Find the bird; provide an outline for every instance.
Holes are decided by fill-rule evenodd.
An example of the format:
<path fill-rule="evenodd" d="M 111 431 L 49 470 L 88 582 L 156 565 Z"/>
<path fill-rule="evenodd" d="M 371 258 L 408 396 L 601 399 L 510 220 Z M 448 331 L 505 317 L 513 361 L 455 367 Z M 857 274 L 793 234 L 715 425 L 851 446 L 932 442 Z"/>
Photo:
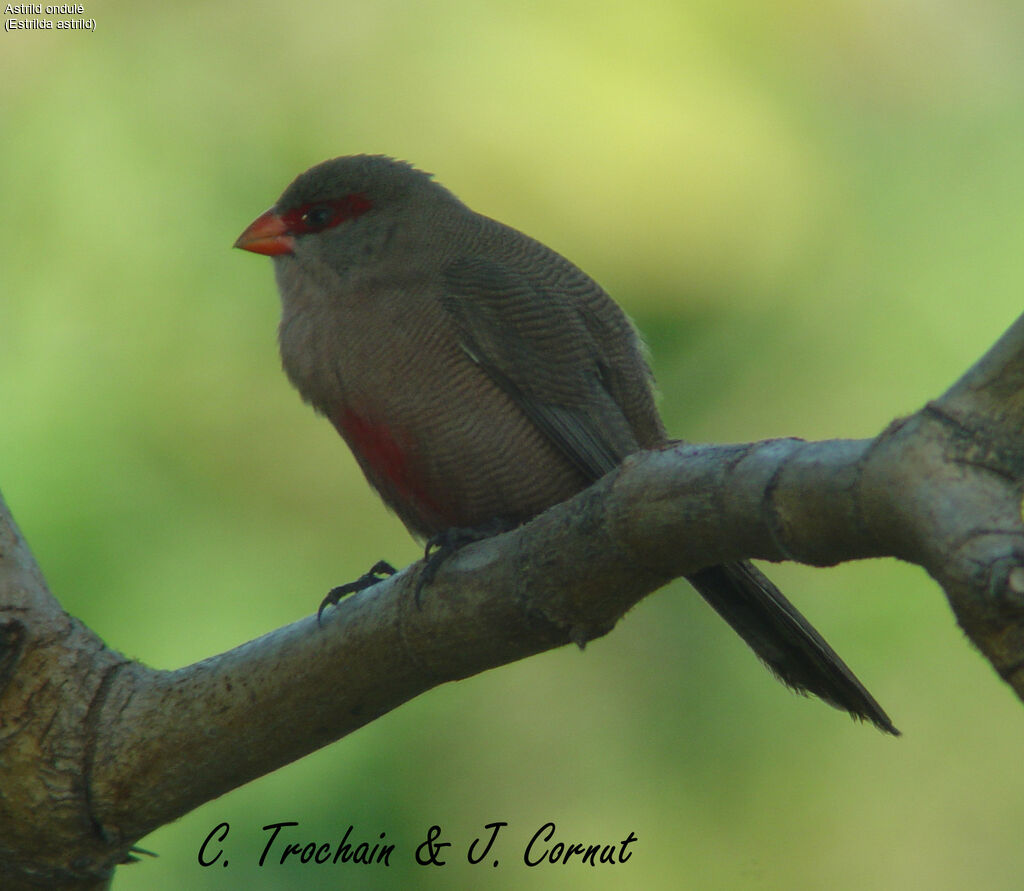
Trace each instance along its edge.
<path fill-rule="evenodd" d="M 332 423 L 351 451 L 369 483 L 415 538 L 453 544 L 514 527 L 593 484 L 636 451 L 661 447 L 670 441 L 656 406 L 653 379 L 641 338 L 624 311 L 592 278 L 554 250 L 511 227 L 472 210 L 432 176 L 409 163 L 382 155 L 354 154 L 321 162 L 296 177 L 273 206 L 242 231 L 234 246 L 272 258 L 282 309 L 278 337 L 283 370 L 305 401 Z M 687 579 L 784 685 L 826 702 L 895 736 L 899 733 L 881 707 L 819 633 L 761 571 L 745 561 L 704 568 Z M 365 586 L 394 570 L 382 560 L 360 582 Z"/>

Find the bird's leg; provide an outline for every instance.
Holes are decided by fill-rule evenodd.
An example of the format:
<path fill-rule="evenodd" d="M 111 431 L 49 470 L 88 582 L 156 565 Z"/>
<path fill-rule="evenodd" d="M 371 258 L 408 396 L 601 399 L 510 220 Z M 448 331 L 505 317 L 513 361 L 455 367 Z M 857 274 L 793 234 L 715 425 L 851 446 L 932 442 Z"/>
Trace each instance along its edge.
<path fill-rule="evenodd" d="M 419 608 L 423 589 L 432 582 L 442 565 L 461 548 L 471 543 L 483 540 L 515 528 L 516 524 L 500 518 L 495 518 L 479 526 L 473 527 L 452 527 L 435 534 L 427 541 L 424 554 L 425 565 L 417 582 L 414 597 Z"/>
<path fill-rule="evenodd" d="M 372 565 L 371 569 L 354 581 L 332 588 L 325 597 L 319 606 L 317 617 L 319 625 L 324 609 L 328 606 L 336 606 L 341 599 L 350 594 L 364 590 L 395 574 L 397 570 L 383 559 Z"/>

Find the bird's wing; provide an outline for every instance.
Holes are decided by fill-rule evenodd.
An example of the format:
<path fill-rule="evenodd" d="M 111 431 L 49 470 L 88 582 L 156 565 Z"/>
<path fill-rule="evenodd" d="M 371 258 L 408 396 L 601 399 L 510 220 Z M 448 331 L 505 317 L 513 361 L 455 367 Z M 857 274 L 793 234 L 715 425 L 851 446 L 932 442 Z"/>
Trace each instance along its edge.
<path fill-rule="evenodd" d="M 506 265 L 479 258 L 461 258 L 445 269 L 445 286 L 440 300 L 454 322 L 463 349 L 518 405 L 587 478 L 594 480 L 604 475 L 639 446 L 628 419 L 612 394 L 609 364 L 572 294 L 560 293 L 558 288 L 541 285 Z"/>
<path fill-rule="evenodd" d="M 609 326 L 629 323 L 613 316 L 600 291 L 584 277 L 528 276 L 502 264 L 476 258 L 457 261 L 448 268 L 441 301 L 453 320 L 464 349 L 588 478 L 601 477 L 637 447 L 638 439 L 622 407 L 633 398 L 649 406 L 633 417 L 650 416 L 648 437 L 655 438 L 662 432 L 647 389 L 636 389 L 637 374 L 625 373 L 632 361 L 643 374 L 642 358 L 614 358 L 611 351 L 624 342 L 633 350 L 621 327 L 609 336 Z M 689 577 L 697 589 L 781 680 L 799 691 L 809 691 L 890 733 L 898 733 L 883 710 L 814 628 L 765 576 L 745 562 L 711 567 Z"/>

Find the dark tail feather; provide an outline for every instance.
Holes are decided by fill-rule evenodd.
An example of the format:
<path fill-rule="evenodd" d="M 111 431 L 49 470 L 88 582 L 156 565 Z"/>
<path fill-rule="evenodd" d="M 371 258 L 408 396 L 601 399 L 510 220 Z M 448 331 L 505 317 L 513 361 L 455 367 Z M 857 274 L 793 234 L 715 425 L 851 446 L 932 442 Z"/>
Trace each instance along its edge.
<path fill-rule="evenodd" d="M 881 730 L 894 735 L 899 735 L 886 713 L 816 630 L 765 576 L 748 562 L 711 567 L 690 576 L 689 580 L 710 605 L 725 619 L 775 675 L 788 686 L 800 692 L 809 692 L 858 718 L 869 720 Z"/>

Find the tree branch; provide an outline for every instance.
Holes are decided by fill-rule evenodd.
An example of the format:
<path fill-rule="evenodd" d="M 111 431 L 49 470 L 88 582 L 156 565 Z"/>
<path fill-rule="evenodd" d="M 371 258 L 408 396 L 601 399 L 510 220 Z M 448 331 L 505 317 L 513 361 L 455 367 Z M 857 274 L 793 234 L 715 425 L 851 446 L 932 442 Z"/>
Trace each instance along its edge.
<path fill-rule="evenodd" d="M 233 650 L 176 671 L 155 671 L 112 652 L 54 601 L 6 509 L 0 502 L 0 818 L 0 884 L 16 888 L 34 878 L 58 887 L 102 887 L 135 840 L 218 795 L 336 740 L 430 688 L 570 642 L 582 644 L 609 631 L 633 604 L 672 578 L 723 562 L 753 557 L 825 566 L 852 559 L 890 555 L 922 565 L 945 590 L 962 628 L 1024 699 L 1024 530 L 1020 506 L 1024 466 L 1024 316 L 945 395 L 869 440 L 808 442 L 791 439 L 725 446 L 676 445 L 634 456 L 588 490 L 514 531 L 467 547 L 447 562 L 417 607 L 412 593 L 420 563 L 328 610 L 321 628 L 311 616 Z"/>

